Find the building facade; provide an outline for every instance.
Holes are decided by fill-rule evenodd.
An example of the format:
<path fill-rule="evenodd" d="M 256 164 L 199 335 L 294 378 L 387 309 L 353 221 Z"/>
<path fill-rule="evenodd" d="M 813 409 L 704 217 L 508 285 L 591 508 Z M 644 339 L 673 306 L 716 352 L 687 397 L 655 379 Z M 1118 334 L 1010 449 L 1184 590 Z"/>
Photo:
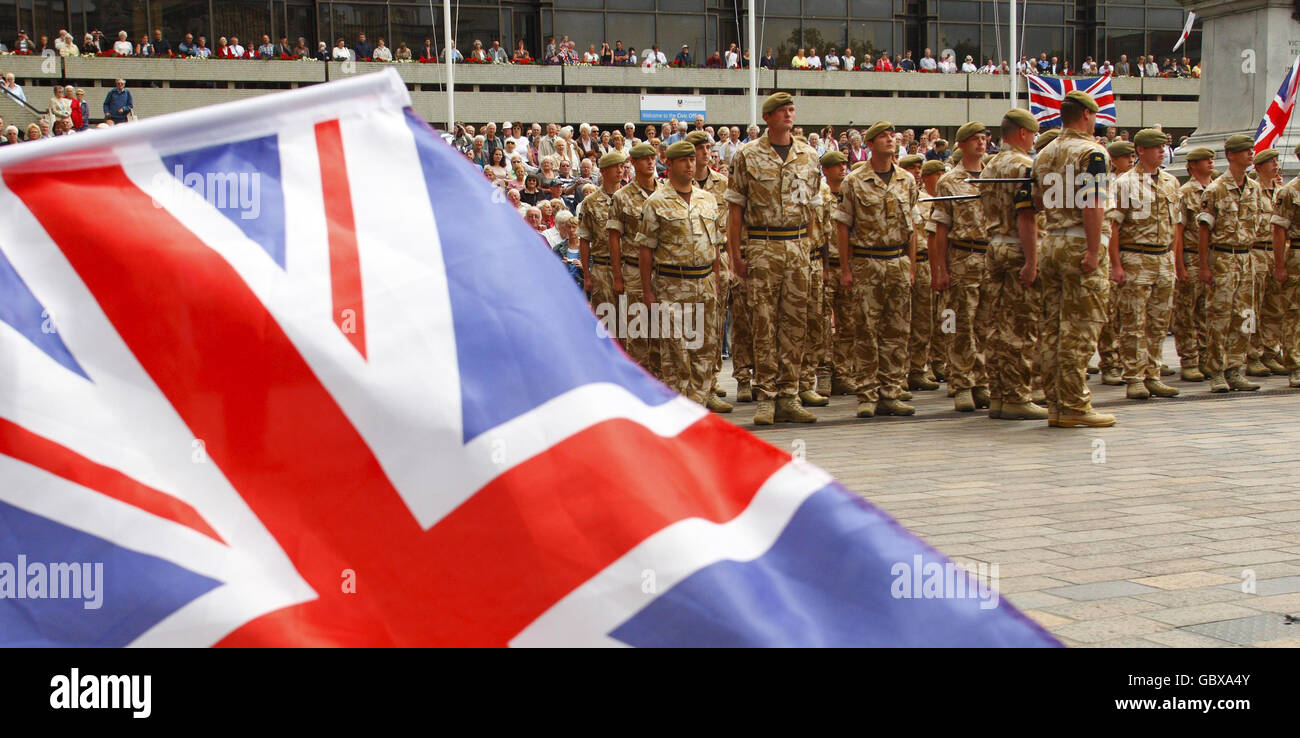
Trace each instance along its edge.
<path fill-rule="evenodd" d="M 208 37 L 210 47 L 218 37 L 237 35 L 245 45 L 265 35 L 333 44 L 339 37 L 351 44 L 364 31 L 372 42 L 381 35 L 393 47 L 403 40 L 414 49 L 430 37 L 438 47 L 444 30 L 442 0 L 421 3 L 372 0 L 341 2 L 302 0 L 0 0 L 0 40 L 9 45 L 20 28 L 37 41 L 42 34 L 52 39 L 65 27 L 79 40 L 86 31 L 99 29 L 112 41 L 124 29 L 132 41 L 158 27 L 174 45 L 187 32 Z M 569 35 L 581 52 L 604 41 L 642 50 L 656 42 L 670 59 L 686 43 L 696 62 L 740 39 L 745 23 L 745 0 L 468 0 L 452 4 L 458 48 L 467 50 L 479 39 L 486 48 L 494 39 L 510 50 L 520 38 L 536 57 L 551 37 Z M 990 57 L 998 61 L 1009 57 L 1008 3 L 979 0 L 757 0 L 759 49 L 772 48 L 780 67 L 800 48 L 852 48 L 856 55 L 890 53 L 954 50 L 959 62 L 968 54 L 979 63 Z M 1044 52 L 1078 67 L 1086 58 L 1119 60 L 1121 54 L 1171 56 L 1186 15 L 1176 0 L 1035 0 L 1018 4 L 1022 53 L 1033 58 Z M 1195 28 L 1180 56 L 1200 57 L 1200 30 Z"/>

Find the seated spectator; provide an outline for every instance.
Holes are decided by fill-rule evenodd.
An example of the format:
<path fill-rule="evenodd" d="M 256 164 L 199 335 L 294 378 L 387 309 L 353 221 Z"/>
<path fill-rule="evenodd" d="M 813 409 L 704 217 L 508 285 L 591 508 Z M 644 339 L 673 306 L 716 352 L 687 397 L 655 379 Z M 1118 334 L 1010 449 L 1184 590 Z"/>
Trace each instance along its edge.
<path fill-rule="evenodd" d="M 825 69 L 828 71 L 839 71 L 841 61 L 834 47 L 831 47 L 825 57 L 824 62 Z"/>
<path fill-rule="evenodd" d="M 13 125 L 9 125 L 4 130 L 4 139 L 0 143 L 1 144 L 5 145 L 18 143 L 19 131 L 17 127 Z"/>
<path fill-rule="evenodd" d="M 898 62 L 897 69 L 900 71 L 905 71 L 909 72 L 918 70 L 915 62 L 912 58 L 912 50 L 905 50 L 903 59 Z"/>
<path fill-rule="evenodd" d="M 242 59 L 250 57 L 247 49 L 240 44 L 237 36 L 231 35 L 229 43 L 229 47 L 233 58 Z"/>
<path fill-rule="evenodd" d="M 724 63 L 720 51 L 716 50 L 706 59 L 705 68 L 714 69 L 720 69 L 724 68 Z"/>
<path fill-rule="evenodd" d="M 544 178 L 542 181 L 543 198 L 538 201 L 536 205 L 542 216 L 542 226 L 544 231 L 554 228 L 556 211 L 552 204 L 549 191 L 552 187 L 554 182 L 554 178 Z"/>
<path fill-rule="evenodd" d="M 490 156 L 487 157 L 487 168 L 499 182 L 504 182 L 510 177 L 511 171 L 507 166 L 508 161 L 502 148 L 492 149 Z M 477 165 L 483 158 L 484 150 L 482 146 L 483 136 L 475 136 L 471 158 Z"/>
<path fill-rule="evenodd" d="M 134 47 L 128 39 L 126 31 L 123 30 L 118 32 L 118 39 L 113 45 L 113 50 L 116 55 L 121 56 L 134 56 Z"/>
<path fill-rule="evenodd" d="M 532 61 L 532 58 L 525 46 L 524 42 L 521 38 L 517 43 L 515 50 L 512 57 L 512 61 L 516 63 L 527 63 Z"/>
<path fill-rule="evenodd" d="M 207 45 L 205 36 L 201 35 L 193 52 L 193 56 L 197 58 L 211 58 L 212 50 Z"/>
<path fill-rule="evenodd" d="M 805 49 L 800 48 L 792 58 L 791 63 L 791 67 L 794 69 L 809 69 L 809 64 L 808 59 L 805 53 Z"/>
<path fill-rule="evenodd" d="M 529 206 L 521 202 L 519 191 L 512 189 L 506 189 L 505 192 L 508 204 L 523 218 Z"/>
<path fill-rule="evenodd" d="M 390 62 L 394 60 L 391 49 L 387 46 L 383 37 L 378 37 L 375 48 L 372 53 L 374 61 Z"/>
<path fill-rule="evenodd" d="M 819 70 L 822 69 L 822 61 L 815 48 L 811 48 L 807 60 L 808 64 L 806 68 Z"/>
<path fill-rule="evenodd" d="M 525 220 L 537 233 L 541 234 L 544 229 L 542 227 L 542 216 L 540 210 L 535 206 L 529 206 L 525 212 Z M 550 248 L 550 243 L 543 238 L 543 242 Z"/>
<path fill-rule="evenodd" d="M 267 60 L 275 58 L 275 47 L 268 34 L 263 34 L 261 41 L 256 51 L 257 58 Z"/>
<path fill-rule="evenodd" d="M 217 44 L 215 56 L 221 59 L 227 59 L 234 58 L 233 53 L 227 42 L 226 37 L 219 37 Z"/>
<path fill-rule="evenodd" d="M 281 36 L 279 40 L 273 49 L 272 58 L 290 57 L 291 58 L 297 56 L 295 47 L 289 44 L 286 36 Z"/>
<path fill-rule="evenodd" d="M 399 46 L 394 53 L 394 59 L 397 61 L 412 61 L 412 53 L 405 41 L 399 42 Z"/>
<path fill-rule="evenodd" d="M 973 73 L 977 71 L 977 69 L 973 62 L 973 57 L 967 54 L 960 70 L 964 73 Z"/>
<path fill-rule="evenodd" d="M 841 58 L 841 64 L 844 71 L 854 71 L 856 68 L 857 59 L 855 57 L 851 48 L 846 47 L 845 51 Z"/>
<path fill-rule="evenodd" d="M 613 51 L 613 63 L 616 65 L 627 65 L 629 57 L 629 52 L 623 48 L 622 40 L 618 40 Z"/>
<path fill-rule="evenodd" d="M 771 69 L 775 70 L 775 60 L 772 48 L 768 48 L 765 54 L 760 59 L 760 68 Z"/>
<path fill-rule="evenodd" d="M 373 46 L 367 41 L 365 33 L 359 33 L 357 42 L 353 50 L 353 60 L 369 60 L 373 58 Z"/>
<path fill-rule="evenodd" d="M 933 58 L 931 48 L 926 48 L 922 57 L 919 63 L 919 68 L 921 71 L 934 72 L 938 69 L 937 61 Z"/>
<path fill-rule="evenodd" d="M 347 48 L 343 37 L 336 40 L 336 44 L 331 53 L 331 58 L 335 61 L 349 61 L 354 59 L 353 51 Z"/>
<path fill-rule="evenodd" d="M 27 126 L 25 141 L 34 141 L 42 138 L 42 128 L 36 123 L 32 123 Z"/>
<path fill-rule="evenodd" d="M 875 66 L 875 71 L 882 71 L 891 72 L 895 69 L 890 59 L 890 57 L 887 51 L 884 51 L 877 60 Z"/>
<path fill-rule="evenodd" d="M 540 189 L 541 177 L 536 173 L 524 173 L 523 185 L 520 189 L 520 198 L 523 203 L 534 206 L 546 196 Z M 521 160 L 516 163 L 515 172 L 517 178 L 523 170 L 523 164 Z M 514 187 L 514 179 L 507 183 L 510 187 Z M 539 210 L 539 217 L 542 215 Z"/>
<path fill-rule="evenodd" d="M 178 46 L 178 54 L 181 56 L 193 56 L 196 45 L 195 45 L 192 33 L 186 33 L 183 40 Z"/>
<path fill-rule="evenodd" d="M 600 57 L 595 48 L 594 44 L 588 46 L 588 50 L 583 54 L 582 61 L 583 63 L 596 65 L 600 63 Z"/>

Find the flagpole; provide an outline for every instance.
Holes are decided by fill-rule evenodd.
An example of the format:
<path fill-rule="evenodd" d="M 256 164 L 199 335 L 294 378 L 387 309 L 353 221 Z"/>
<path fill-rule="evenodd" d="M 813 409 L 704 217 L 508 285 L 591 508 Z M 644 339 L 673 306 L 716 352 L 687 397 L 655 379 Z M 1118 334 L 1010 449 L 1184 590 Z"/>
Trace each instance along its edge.
<path fill-rule="evenodd" d="M 1011 61 L 1010 70 L 1010 104 L 1012 108 L 1017 107 L 1018 54 L 1018 49 L 1016 31 L 1016 0 L 1010 0 L 1010 57 Z"/>
<path fill-rule="evenodd" d="M 751 56 L 749 63 L 750 107 L 750 125 L 757 125 L 758 115 L 758 70 L 761 53 L 755 46 L 756 42 L 754 4 L 754 0 L 748 0 L 748 17 L 747 26 Z"/>
<path fill-rule="evenodd" d="M 446 67 L 447 97 L 447 126 L 445 130 L 455 132 L 454 87 L 454 72 L 452 46 L 453 41 L 451 23 L 451 0 L 444 0 L 444 51 Z"/>

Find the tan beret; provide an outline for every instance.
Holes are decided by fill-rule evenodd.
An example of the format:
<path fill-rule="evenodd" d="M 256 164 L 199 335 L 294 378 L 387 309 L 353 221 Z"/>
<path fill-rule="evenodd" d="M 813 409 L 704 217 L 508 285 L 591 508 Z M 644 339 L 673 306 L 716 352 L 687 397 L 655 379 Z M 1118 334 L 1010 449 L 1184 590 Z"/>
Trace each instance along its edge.
<path fill-rule="evenodd" d="M 668 147 L 665 154 L 665 158 L 670 161 L 686 157 L 692 157 L 696 155 L 696 150 L 693 145 L 683 140 L 674 143 Z"/>
<path fill-rule="evenodd" d="M 1188 151 L 1186 158 L 1187 163 L 1209 159 L 1214 159 L 1215 155 L 1212 149 L 1205 147 L 1197 147 Z"/>
<path fill-rule="evenodd" d="M 1160 130 L 1152 128 L 1145 128 L 1136 133 L 1132 139 L 1134 144 L 1144 148 L 1161 147 L 1169 142 L 1169 138 L 1167 134 Z"/>
<path fill-rule="evenodd" d="M 925 162 L 922 168 L 922 177 L 937 173 L 942 173 L 946 170 L 946 166 L 942 161 L 936 160 L 930 160 Z"/>
<path fill-rule="evenodd" d="M 707 133 L 703 131 L 693 131 L 683 138 L 685 141 L 693 146 L 697 146 L 711 143 Z"/>
<path fill-rule="evenodd" d="M 1134 145 L 1126 141 L 1116 141 L 1107 145 L 1107 152 L 1112 158 L 1116 157 L 1133 156 L 1136 152 Z"/>
<path fill-rule="evenodd" d="M 633 146 L 629 153 L 629 159 L 637 159 L 656 156 L 657 154 L 655 147 L 648 143 L 643 143 Z"/>
<path fill-rule="evenodd" d="M 987 127 L 981 122 L 973 121 L 962 125 L 958 130 L 955 139 L 957 143 L 963 142 L 973 136 L 978 134 L 987 132 Z"/>
<path fill-rule="evenodd" d="M 1006 112 L 1003 117 L 1003 121 L 1009 121 L 1023 129 L 1025 129 L 1035 133 L 1039 131 L 1040 126 L 1036 118 L 1026 110 L 1018 108 L 1014 108 Z"/>
<path fill-rule="evenodd" d="M 1276 149 L 1269 148 L 1257 153 L 1254 158 L 1254 165 L 1258 166 L 1267 162 L 1276 160 L 1280 154 Z"/>
<path fill-rule="evenodd" d="M 902 157 L 899 161 L 899 166 L 905 169 L 923 165 L 924 161 L 924 157 L 918 154 L 913 154 Z"/>
<path fill-rule="evenodd" d="M 1253 149 L 1254 141 L 1251 136 L 1243 134 L 1237 134 L 1229 136 L 1225 142 L 1224 147 L 1225 152 L 1232 153 Z"/>
<path fill-rule="evenodd" d="M 778 92 L 766 98 L 763 104 L 762 109 L 763 114 L 768 114 L 783 106 L 793 104 L 793 98 L 789 93 L 783 92 Z"/>
<path fill-rule="evenodd" d="M 1095 113 L 1099 111 L 1099 107 L 1092 96 L 1087 93 L 1077 90 L 1073 90 L 1065 94 L 1065 99 L 1072 101 Z"/>
<path fill-rule="evenodd" d="M 841 152 L 834 150 L 829 150 L 820 157 L 820 165 L 823 167 L 829 167 L 848 163 L 848 157 Z"/>
<path fill-rule="evenodd" d="M 1052 128 L 1043 132 L 1036 138 L 1034 146 L 1037 151 L 1041 151 L 1060 135 L 1060 128 Z"/>
<path fill-rule="evenodd" d="M 869 127 L 863 137 L 865 141 L 869 142 L 886 131 L 892 132 L 894 128 L 893 124 L 887 121 L 882 120 Z"/>
<path fill-rule="evenodd" d="M 598 161 L 598 168 L 603 169 L 612 166 L 620 165 L 626 161 L 627 157 L 620 151 L 610 151 L 602 156 Z"/>

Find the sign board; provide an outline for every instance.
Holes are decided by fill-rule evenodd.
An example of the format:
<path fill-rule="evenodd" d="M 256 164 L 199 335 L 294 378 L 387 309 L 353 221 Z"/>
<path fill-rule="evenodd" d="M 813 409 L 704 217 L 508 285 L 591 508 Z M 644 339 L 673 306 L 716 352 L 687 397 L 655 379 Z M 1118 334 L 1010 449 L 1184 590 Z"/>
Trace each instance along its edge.
<path fill-rule="evenodd" d="M 703 96 L 641 95 L 640 100 L 640 117 L 642 122 L 663 122 L 673 119 L 691 121 L 697 115 L 706 116 L 706 102 Z"/>

